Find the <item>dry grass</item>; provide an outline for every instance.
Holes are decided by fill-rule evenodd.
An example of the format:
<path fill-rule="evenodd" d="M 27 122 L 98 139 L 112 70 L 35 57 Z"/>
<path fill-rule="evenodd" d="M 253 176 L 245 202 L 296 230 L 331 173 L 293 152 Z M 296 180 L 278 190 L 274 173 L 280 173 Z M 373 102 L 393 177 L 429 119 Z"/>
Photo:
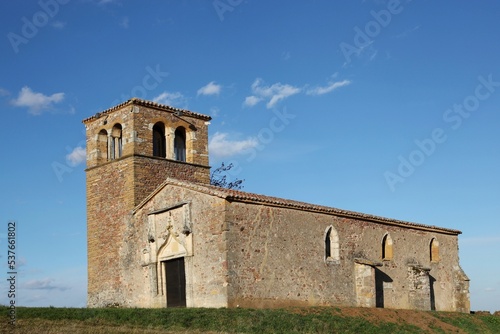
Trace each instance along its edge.
<path fill-rule="evenodd" d="M 11 325 L 4 323 L 0 325 L 0 333 L 29 334 L 90 334 L 166 334 L 199 334 L 203 333 L 210 334 L 222 334 L 227 332 L 220 332 L 193 330 L 170 331 L 159 328 L 147 328 L 122 325 L 118 325 L 101 321 L 56 320 L 33 319 L 22 319 L 17 322 L 15 328 Z"/>
<path fill-rule="evenodd" d="M 215 334 L 228 333 L 254 333 L 258 334 L 275 333 L 374 333 L 500 333 L 500 316 L 485 314 L 470 314 L 383 309 L 377 308 L 352 308 L 312 307 L 280 309 L 127 309 L 29 308 L 17 308 L 17 323 L 15 327 L 8 324 L 8 309 L 0 306 L 0 314 L 4 313 L 6 321 L 0 321 L 0 333 L 38 334 L 89 333 L 95 334 L 108 333 L 143 333 L 147 334 L 166 333 L 196 334 L 203 333 Z"/>

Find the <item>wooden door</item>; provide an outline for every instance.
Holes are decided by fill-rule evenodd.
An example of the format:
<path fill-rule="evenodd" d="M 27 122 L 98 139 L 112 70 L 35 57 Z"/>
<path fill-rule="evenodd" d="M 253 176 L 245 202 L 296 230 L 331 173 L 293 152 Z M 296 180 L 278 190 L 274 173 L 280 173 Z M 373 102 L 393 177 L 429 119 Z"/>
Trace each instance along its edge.
<path fill-rule="evenodd" d="M 166 280 L 167 302 L 167 307 L 186 307 L 186 288 L 185 273 L 184 258 L 183 257 L 163 262 L 165 263 Z"/>

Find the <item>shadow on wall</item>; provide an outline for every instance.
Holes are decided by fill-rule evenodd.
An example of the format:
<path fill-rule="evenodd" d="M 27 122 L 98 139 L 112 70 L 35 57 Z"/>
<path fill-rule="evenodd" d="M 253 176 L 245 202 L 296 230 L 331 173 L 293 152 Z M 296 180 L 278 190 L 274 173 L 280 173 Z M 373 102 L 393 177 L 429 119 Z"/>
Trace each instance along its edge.
<path fill-rule="evenodd" d="M 377 268 L 375 268 L 375 272 L 376 298 L 376 307 L 380 308 L 384 308 L 384 283 L 388 284 L 393 282 L 392 278 Z"/>
<path fill-rule="evenodd" d="M 376 305 L 377 308 L 385 308 L 384 288 L 389 285 L 393 282 L 392 278 L 378 268 L 375 268 L 375 271 Z M 431 275 L 429 275 L 430 297 L 430 306 L 431 310 L 436 311 L 434 286 L 436 279 Z"/>
<path fill-rule="evenodd" d="M 434 311 L 436 310 L 435 302 L 435 298 L 434 285 L 436 281 L 436 279 L 431 275 L 429 275 L 430 294 L 430 296 L 431 310 Z"/>

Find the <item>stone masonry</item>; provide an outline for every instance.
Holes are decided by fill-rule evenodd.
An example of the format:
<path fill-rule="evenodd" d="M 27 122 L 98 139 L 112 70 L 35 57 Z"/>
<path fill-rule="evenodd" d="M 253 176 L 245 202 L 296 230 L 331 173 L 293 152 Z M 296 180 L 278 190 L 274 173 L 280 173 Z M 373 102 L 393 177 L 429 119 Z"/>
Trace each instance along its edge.
<path fill-rule="evenodd" d="M 460 231 L 408 222 L 272 197 L 214 187 L 209 184 L 208 143 L 208 116 L 138 99 L 132 99 L 84 120 L 87 132 L 88 303 L 89 307 L 119 306 L 124 307 L 274 307 L 328 305 L 393 308 L 469 312 L 469 280 L 460 267 L 458 255 L 458 237 Z M 178 150 L 185 150 L 185 162 L 183 156 Z M 158 156 L 158 148 L 165 151 Z"/>

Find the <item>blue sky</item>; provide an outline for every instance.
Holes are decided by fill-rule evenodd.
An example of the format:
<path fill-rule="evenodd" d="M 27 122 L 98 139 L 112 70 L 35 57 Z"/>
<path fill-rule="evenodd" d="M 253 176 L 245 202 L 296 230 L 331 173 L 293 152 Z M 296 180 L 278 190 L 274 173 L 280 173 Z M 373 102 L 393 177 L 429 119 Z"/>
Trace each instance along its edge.
<path fill-rule="evenodd" d="M 135 96 L 210 115 L 210 165 L 234 162 L 234 177 L 245 179 L 244 190 L 432 225 L 459 229 L 461 265 L 471 280 L 471 301 L 473 310 L 500 310 L 500 268 L 495 262 L 500 252 L 500 45 L 497 41 L 500 32 L 498 1 L 288 1 L 217 0 L 213 1 L 42 0 L 0 2 L 0 103 L 2 107 L 1 140 L 0 254 L 5 267 L 7 221 L 17 221 L 18 304 L 29 306 L 84 306 L 86 302 L 86 221 L 85 204 L 84 127 L 80 120 Z M 2 281 L 0 303 L 7 303 L 6 283 Z"/>

